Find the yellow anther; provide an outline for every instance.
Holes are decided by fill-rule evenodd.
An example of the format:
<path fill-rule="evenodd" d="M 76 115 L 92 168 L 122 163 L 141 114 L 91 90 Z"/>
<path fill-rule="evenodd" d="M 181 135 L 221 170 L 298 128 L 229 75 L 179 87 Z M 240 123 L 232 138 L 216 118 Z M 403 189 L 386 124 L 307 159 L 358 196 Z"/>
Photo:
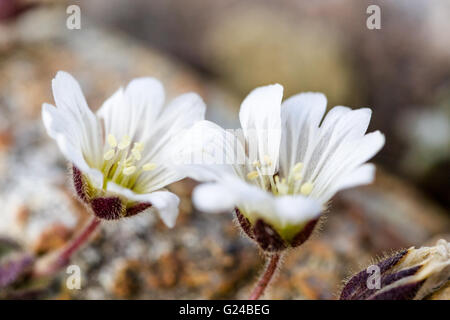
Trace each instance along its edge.
<path fill-rule="evenodd" d="M 294 180 L 297 181 L 301 179 L 302 177 L 303 176 L 299 173 L 294 175 Z"/>
<path fill-rule="evenodd" d="M 259 175 L 257 171 L 252 171 L 247 174 L 247 178 L 250 180 L 252 180 L 256 179 Z"/>
<path fill-rule="evenodd" d="M 313 184 L 309 182 L 307 182 L 302 185 L 300 190 L 301 194 L 305 195 L 309 195 L 312 191 L 313 187 Z"/>
<path fill-rule="evenodd" d="M 135 149 L 133 149 L 132 152 L 132 154 L 135 160 L 137 161 L 141 160 L 141 154 L 139 150 Z"/>
<path fill-rule="evenodd" d="M 132 166 L 134 162 L 133 156 L 132 158 L 131 156 L 127 158 L 120 162 L 120 163 L 126 167 Z"/>
<path fill-rule="evenodd" d="M 144 144 L 140 142 L 135 142 L 134 145 L 133 149 L 141 152 L 143 150 L 144 146 Z"/>
<path fill-rule="evenodd" d="M 301 162 L 297 162 L 299 163 L 296 163 L 292 170 L 293 170 L 293 173 L 298 173 L 302 170 L 303 166 L 303 163 Z"/>
<path fill-rule="evenodd" d="M 129 166 L 131 167 L 127 167 L 123 170 L 123 174 L 127 176 L 131 175 L 136 171 L 136 167 L 134 166 Z"/>
<path fill-rule="evenodd" d="M 115 153 L 114 149 L 111 149 L 105 153 L 104 156 L 104 160 L 108 161 L 112 159 L 115 155 Z"/>
<path fill-rule="evenodd" d="M 123 150 L 129 146 L 131 142 L 131 138 L 127 135 L 125 135 L 122 139 L 120 143 L 118 144 L 118 148 L 121 150 Z"/>
<path fill-rule="evenodd" d="M 111 148 L 115 148 L 117 145 L 117 141 L 114 135 L 110 134 L 108 134 L 107 139 L 107 141 Z"/>
<path fill-rule="evenodd" d="M 253 166 L 258 168 L 259 166 L 260 168 L 260 161 L 256 160 L 252 163 Z"/>
<path fill-rule="evenodd" d="M 271 166 L 272 165 L 272 161 L 270 157 L 271 156 L 265 155 L 264 158 L 264 162 L 267 166 Z"/>
<path fill-rule="evenodd" d="M 148 163 L 144 165 L 143 165 L 142 169 L 144 170 L 142 171 L 149 171 L 153 170 L 158 166 L 154 163 Z"/>

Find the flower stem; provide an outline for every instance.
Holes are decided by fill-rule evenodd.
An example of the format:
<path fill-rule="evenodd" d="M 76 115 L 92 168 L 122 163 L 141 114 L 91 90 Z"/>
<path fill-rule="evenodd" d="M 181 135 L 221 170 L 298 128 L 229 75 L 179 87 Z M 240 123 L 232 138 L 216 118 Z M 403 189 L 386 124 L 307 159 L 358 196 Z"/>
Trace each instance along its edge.
<path fill-rule="evenodd" d="M 269 264 L 268 262 L 266 269 L 258 281 L 250 296 L 249 300 L 258 300 L 263 294 L 273 276 L 274 275 L 278 265 L 280 258 L 280 254 L 276 253 L 275 253 L 270 256 Z"/>
<path fill-rule="evenodd" d="M 43 270 L 39 270 L 35 271 L 35 275 L 43 276 L 52 274 L 67 265 L 70 260 L 72 256 L 82 245 L 86 243 L 97 228 L 100 224 L 101 220 L 94 216 L 89 222 L 77 236 L 64 248 L 58 253 L 55 259 L 46 266 Z"/>

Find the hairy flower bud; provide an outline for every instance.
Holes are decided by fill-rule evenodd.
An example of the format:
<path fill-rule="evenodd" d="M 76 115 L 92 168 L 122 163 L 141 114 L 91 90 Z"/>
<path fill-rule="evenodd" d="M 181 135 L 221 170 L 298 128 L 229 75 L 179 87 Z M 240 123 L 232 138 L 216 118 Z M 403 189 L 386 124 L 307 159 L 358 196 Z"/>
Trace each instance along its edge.
<path fill-rule="evenodd" d="M 436 291 L 448 282 L 450 275 L 450 243 L 442 239 L 432 247 L 423 247 L 416 249 L 413 247 L 399 252 L 362 271 L 351 277 L 342 290 L 340 297 L 341 300 L 407 300 L 412 299 L 416 300 L 425 298 Z"/>

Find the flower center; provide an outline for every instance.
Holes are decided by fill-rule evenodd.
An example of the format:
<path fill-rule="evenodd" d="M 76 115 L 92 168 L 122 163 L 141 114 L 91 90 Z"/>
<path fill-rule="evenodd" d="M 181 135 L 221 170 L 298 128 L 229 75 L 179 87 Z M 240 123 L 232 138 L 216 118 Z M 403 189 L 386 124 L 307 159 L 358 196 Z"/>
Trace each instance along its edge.
<path fill-rule="evenodd" d="M 104 161 L 101 170 L 105 178 L 103 188 L 105 189 L 108 181 L 111 181 L 126 188 L 132 189 L 140 175 L 144 172 L 154 170 L 157 164 L 149 162 L 144 164 L 141 163 L 142 155 L 141 153 L 144 148 L 144 144 L 141 142 L 136 142 L 132 145 L 131 138 L 127 135 L 123 136 L 119 143 L 113 134 L 108 134 L 107 139 L 107 144 L 109 145 L 109 149 L 105 152 L 103 157 Z"/>
<path fill-rule="evenodd" d="M 302 176 L 301 172 L 303 168 L 303 163 L 301 162 L 296 163 L 294 167 L 290 171 L 287 177 L 280 178 L 279 174 L 271 175 L 265 175 L 262 173 L 261 166 L 269 166 L 273 165 L 270 157 L 266 155 L 262 165 L 259 161 L 255 161 L 251 164 L 255 170 L 251 171 L 247 174 L 247 179 L 254 182 L 264 190 L 269 190 L 275 195 L 288 195 L 301 194 L 307 196 L 311 193 L 314 187 L 313 182 L 302 182 Z"/>

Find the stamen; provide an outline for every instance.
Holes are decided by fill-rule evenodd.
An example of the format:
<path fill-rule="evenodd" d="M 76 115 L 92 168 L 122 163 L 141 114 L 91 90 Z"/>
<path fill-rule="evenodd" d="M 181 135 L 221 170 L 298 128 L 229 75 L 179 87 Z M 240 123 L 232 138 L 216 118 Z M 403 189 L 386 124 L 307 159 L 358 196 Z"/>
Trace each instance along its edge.
<path fill-rule="evenodd" d="M 111 149 L 105 153 L 104 156 L 104 160 L 108 161 L 112 159 L 115 155 L 115 150 L 113 149 Z"/>
<path fill-rule="evenodd" d="M 309 195 L 312 191 L 313 187 L 313 184 L 309 182 L 307 182 L 302 185 L 300 190 L 301 194 L 305 195 Z"/>
<path fill-rule="evenodd" d="M 139 150 L 133 148 L 132 153 L 133 156 L 136 161 L 142 160 L 141 159 L 141 154 Z"/>
<path fill-rule="evenodd" d="M 131 167 L 127 167 L 123 170 L 123 174 L 127 176 L 132 175 L 136 170 L 136 166 L 129 166 Z"/>
<path fill-rule="evenodd" d="M 111 148 L 115 148 L 117 145 L 117 141 L 114 135 L 110 134 L 108 134 L 107 139 L 107 141 Z"/>
<path fill-rule="evenodd" d="M 120 143 L 118 144 L 118 148 L 121 150 L 123 150 L 127 148 L 130 144 L 131 142 L 131 138 L 127 135 L 125 135 L 122 139 Z"/>
<path fill-rule="evenodd" d="M 108 144 L 111 148 L 104 153 L 104 162 L 102 166 L 102 171 L 105 177 L 105 181 L 112 181 L 125 187 L 132 189 L 136 182 L 144 171 L 150 171 L 156 169 L 157 165 L 151 162 L 147 163 L 142 166 L 137 166 L 138 162 L 142 160 L 142 152 L 144 149 L 144 144 L 141 142 L 134 142 L 132 148 L 129 147 L 132 143 L 132 139 L 127 135 L 123 136 L 119 143 L 117 141 L 115 136 L 109 133 L 106 139 Z"/>
<path fill-rule="evenodd" d="M 135 142 L 134 145 L 133 149 L 138 150 L 136 151 L 142 152 L 143 148 L 144 148 L 144 144 L 141 142 Z"/>
<path fill-rule="evenodd" d="M 259 175 L 257 171 L 252 171 L 247 174 L 247 178 L 250 180 L 252 180 L 256 179 Z"/>
<path fill-rule="evenodd" d="M 258 168 L 259 166 L 260 168 L 261 163 L 260 165 L 260 161 L 256 160 L 252 163 L 253 166 Z"/>
<path fill-rule="evenodd" d="M 148 163 L 144 165 L 143 165 L 142 169 L 144 170 L 142 171 L 149 171 L 153 170 L 158 166 L 154 163 Z"/>

